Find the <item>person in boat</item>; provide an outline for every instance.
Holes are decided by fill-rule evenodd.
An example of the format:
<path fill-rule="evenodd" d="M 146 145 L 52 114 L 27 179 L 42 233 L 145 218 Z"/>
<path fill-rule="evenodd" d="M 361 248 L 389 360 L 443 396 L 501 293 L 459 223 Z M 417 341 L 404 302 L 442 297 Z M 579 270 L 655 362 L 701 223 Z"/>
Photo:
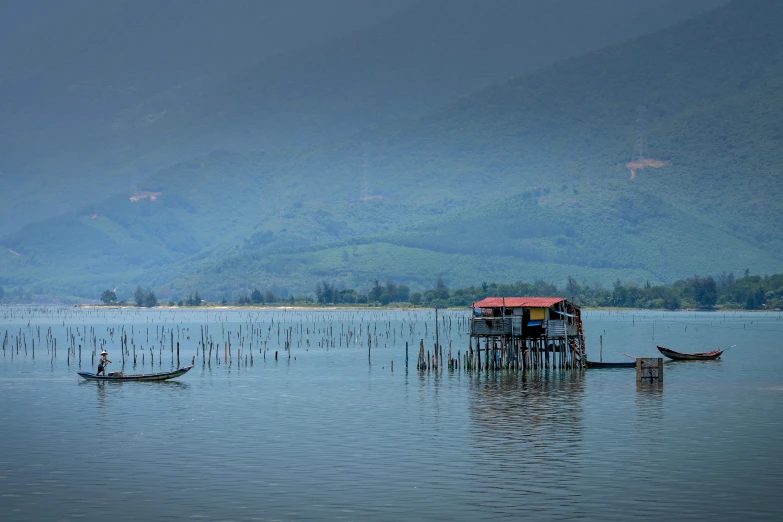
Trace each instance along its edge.
<path fill-rule="evenodd" d="M 101 355 L 98 365 L 98 369 L 95 375 L 97 376 L 103 373 L 104 377 L 106 375 L 105 370 L 106 365 L 111 362 L 107 357 L 108 352 L 105 350 L 103 350 L 100 355 Z"/>

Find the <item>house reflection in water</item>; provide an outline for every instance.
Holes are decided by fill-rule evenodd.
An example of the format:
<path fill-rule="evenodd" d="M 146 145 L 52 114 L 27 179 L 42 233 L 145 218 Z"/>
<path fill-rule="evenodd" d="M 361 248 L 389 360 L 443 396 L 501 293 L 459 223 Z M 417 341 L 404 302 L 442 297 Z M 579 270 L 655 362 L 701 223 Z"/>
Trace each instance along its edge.
<path fill-rule="evenodd" d="M 473 442 L 468 450 L 478 464 L 475 480 L 476 488 L 485 493 L 502 489 L 505 494 L 499 497 L 508 501 L 507 506 L 497 505 L 497 495 L 478 495 L 479 499 L 494 498 L 493 509 L 509 508 L 509 513 L 517 513 L 521 504 L 530 512 L 551 512 L 556 505 L 555 512 L 570 513 L 574 503 L 579 503 L 579 494 L 573 486 L 587 481 L 584 457 L 588 450 L 585 415 L 585 372 L 544 371 L 519 373 L 511 372 L 497 372 L 476 376 L 470 379 L 468 404 L 470 437 Z"/>

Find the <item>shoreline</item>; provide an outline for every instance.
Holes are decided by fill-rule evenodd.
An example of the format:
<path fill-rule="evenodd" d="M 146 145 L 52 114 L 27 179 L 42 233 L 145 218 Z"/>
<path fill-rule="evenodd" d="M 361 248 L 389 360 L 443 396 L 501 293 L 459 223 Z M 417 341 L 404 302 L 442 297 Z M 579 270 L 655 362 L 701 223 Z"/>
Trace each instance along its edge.
<path fill-rule="evenodd" d="M 138 309 L 182 311 L 205 310 L 246 310 L 269 311 L 283 311 L 287 310 L 298 311 L 338 311 L 377 310 L 412 311 L 435 310 L 435 307 L 374 306 L 350 305 L 342 306 L 336 305 L 332 306 L 316 305 L 311 306 L 301 305 L 270 305 L 266 306 L 230 305 L 214 305 L 210 304 L 199 306 L 170 306 L 166 305 L 153 307 L 138 307 L 134 305 L 118 305 L 80 304 L 72 307 L 83 309 Z M 696 308 L 668 309 L 626 308 L 602 307 L 581 307 L 582 311 L 660 312 L 686 313 L 695 312 L 712 312 L 716 313 L 727 312 L 766 313 L 783 312 L 779 309 L 755 310 L 727 308 L 701 309 Z M 449 310 L 453 311 L 464 310 L 471 310 L 470 306 L 464 307 L 454 307 L 438 308 L 438 310 Z"/>

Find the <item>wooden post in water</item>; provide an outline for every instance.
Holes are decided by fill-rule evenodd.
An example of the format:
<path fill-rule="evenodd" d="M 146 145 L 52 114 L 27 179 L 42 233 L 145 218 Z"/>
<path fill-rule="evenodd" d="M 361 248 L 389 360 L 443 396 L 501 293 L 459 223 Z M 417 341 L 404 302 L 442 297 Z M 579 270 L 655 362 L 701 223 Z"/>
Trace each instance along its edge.
<path fill-rule="evenodd" d="M 654 382 L 663 383 L 663 357 L 658 358 L 636 358 L 636 377 L 637 383 L 648 382 Z"/>
<path fill-rule="evenodd" d="M 436 349 L 438 345 L 439 347 L 439 333 L 438 314 L 438 309 L 439 308 L 435 307 L 435 343 Z"/>

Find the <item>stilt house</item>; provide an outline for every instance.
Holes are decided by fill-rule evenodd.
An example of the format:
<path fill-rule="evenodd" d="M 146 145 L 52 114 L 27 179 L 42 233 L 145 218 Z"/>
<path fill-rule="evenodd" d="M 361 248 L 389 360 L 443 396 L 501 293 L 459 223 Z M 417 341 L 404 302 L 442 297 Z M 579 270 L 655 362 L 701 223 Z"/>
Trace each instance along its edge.
<path fill-rule="evenodd" d="M 525 368 L 558 368 L 562 369 L 583 368 L 586 360 L 580 308 L 562 297 L 489 297 L 473 304 L 470 335 L 472 351 L 475 342 L 481 365 L 481 350 L 487 350 L 485 359 L 490 366 Z"/>

